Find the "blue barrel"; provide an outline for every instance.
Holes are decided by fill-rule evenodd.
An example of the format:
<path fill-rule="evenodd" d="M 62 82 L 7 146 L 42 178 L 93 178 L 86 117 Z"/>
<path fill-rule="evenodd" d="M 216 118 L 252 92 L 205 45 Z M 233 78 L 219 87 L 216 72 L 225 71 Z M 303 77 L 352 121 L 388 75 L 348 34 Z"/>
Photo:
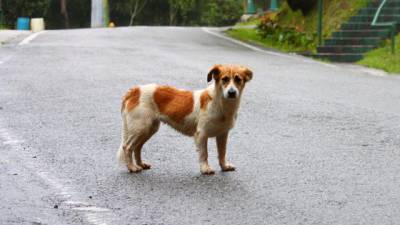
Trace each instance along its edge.
<path fill-rule="evenodd" d="M 30 19 L 26 17 L 19 17 L 17 20 L 17 30 L 30 30 Z"/>

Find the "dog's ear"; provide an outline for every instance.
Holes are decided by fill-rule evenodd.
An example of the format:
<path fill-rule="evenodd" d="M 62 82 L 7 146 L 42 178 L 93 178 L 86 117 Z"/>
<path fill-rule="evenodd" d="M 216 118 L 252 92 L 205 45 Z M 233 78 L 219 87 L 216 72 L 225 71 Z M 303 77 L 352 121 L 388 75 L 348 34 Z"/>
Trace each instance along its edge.
<path fill-rule="evenodd" d="M 221 69 L 222 65 L 217 64 L 219 65 L 214 65 L 214 66 L 209 72 L 207 78 L 207 82 L 210 82 L 212 79 L 213 78 L 216 80 L 218 80 L 221 73 Z"/>
<path fill-rule="evenodd" d="M 244 78 L 246 82 L 251 80 L 253 76 L 253 73 L 249 68 L 245 67 L 243 72 L 244 76 Z"/>

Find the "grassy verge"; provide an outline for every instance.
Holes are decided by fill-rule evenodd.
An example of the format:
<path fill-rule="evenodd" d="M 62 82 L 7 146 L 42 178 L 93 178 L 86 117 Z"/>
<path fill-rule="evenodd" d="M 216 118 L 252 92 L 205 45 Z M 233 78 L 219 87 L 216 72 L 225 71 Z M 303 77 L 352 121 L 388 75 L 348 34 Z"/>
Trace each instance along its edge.
<path fill-rule="evenodd" d="M 230 36 L 239 40 L 252 43 L 267 48 L 276 49 L 283 52 L 291 52 L 300 51 L 301 49 L 291 46 L 290 44 L 277 42 L 271 39 L 265 39 L 261 37 L 258 33 L 256 29 L 238 28 L 236 29 L 232 29 L 227 31 L 226 33 Z"/>
<path fill-rule="evenodd" d="M 358 64 L 374 68 L 381 69 L 387 72 L 392 73 L 400 73 L 400 35 L 398 35 L 396 41 L 396 54 L 392 54 L 391 51 L 391 44 L 388 40 L 383 47 L 374 50 L 366 54 L 365 58 L 358 62 Z"/>
<path fill-rule="evenodd" d="M 239 27 L 244 26 L 255 26 L 259 24 L 260 20 L 259 18 L 253 18 L 248 21 L 244 22 L 240 22 L 235 25 L 235 26 Z"/>

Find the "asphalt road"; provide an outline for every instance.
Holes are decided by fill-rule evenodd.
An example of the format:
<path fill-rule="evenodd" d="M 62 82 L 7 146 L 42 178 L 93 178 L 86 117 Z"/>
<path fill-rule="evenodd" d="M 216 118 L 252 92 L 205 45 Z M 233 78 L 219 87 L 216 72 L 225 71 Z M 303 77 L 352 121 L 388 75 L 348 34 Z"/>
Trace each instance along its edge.
<path fill-rule="evenodd" d="M 400 78 L 393 76 L 373 76 L 356 69 L 316 62 L 302 57 L 277 54 L 249 48 L 211 34 L 200 28 L 135 27 L 131 28 L 55 31 L 44 32 L 26 45 L 18 45 L 19 39 L 0 47 L 0 206 L 0 224 L 381 224 L 400 224 Z M 254 78 L 246 87 L 236 126 L 229 136 L 228 156 L 238 171 L 227 173 L 218 172 L 213 176 L 200 176 L 193 140 L 165 126 L 144 146 L 144 159 L 152 164 L 152 169 L 139 174 L 130 174 L 124 167 L 118 166 L 115 155 L 120 143 L 120 100 L 126 90 L 136 84 L 156 83 L 173 85 L 181 88 L 198 89 L 207 86 L 206 75 L 210 67 L 217 63 L 237 63 L 249 66 L 254 72 Z M 215 143 L 210 141 L 210 164 L 218 170 Z"/>

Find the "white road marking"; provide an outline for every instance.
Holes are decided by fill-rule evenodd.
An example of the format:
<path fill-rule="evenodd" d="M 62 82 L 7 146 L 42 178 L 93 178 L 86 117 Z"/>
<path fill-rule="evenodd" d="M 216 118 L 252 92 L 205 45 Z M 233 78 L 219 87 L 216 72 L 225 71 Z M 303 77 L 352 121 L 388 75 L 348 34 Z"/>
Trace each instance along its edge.
<path fill-rule="evenodd" d="M 202 29 L 203 31 L 212 35 L 232 42 L 250 49 L 256 51 L 275 56 L 292 59 L 299 60 L 306 63 L 311 63 L 318 64 L 333 68 L 337 68 L 337 66 L 332 64 L 325 63 L 317 61 L 300 56 L 286 54 L 270 51 L 251 45 L 235 39 L 229 37 L 216 32 L 211 31 L 207 28 L 203 27 Z"/>
<path fill-rule="evenodd" d="M 37 37 L 42 34 L 46 32 L 47 31 L 39 31 L 41 32 L 34 33 L 30 35 L 20 42 L 18 45 L 24 45 L 28 44 Z"/>
<path fill-rule="evenodd" d="M 66 180 L 62 180 L 56 177 L 50 171 L 52 170 L 46 168 L 46 164 L 40 163 L 40 171 L 37 170 L 38 165 L 37 158 L 35 162 L 27 160 L 31 157 L 24 154 L 27 154 L 21 150 L 21 145 L 19 145 L 25 141 L 18 138 L 8 130 L 2 127 L 0 123 L 0 140 L 4 144 L 8 145 L 12 148 L 12 152 L 18 152 L 18 156 L 17 159 L 22 158 L 24 163 L 23 166 L 33 172 L 39 177 L 43 180 L 51 187 L 58 192 L 59 197 L 63 200 L 60 205 L 60 207 L 72 210 L 81 211 L 83 215 L 89 223 L 96 225 L 108 225 L 104 221 L 111 218 L 115 217 L 110 209 L 106 208 L 99 207 L 84 201 L 85 197 L 80 197 L 78 192 L 74 191 L 72 187 L 66 186 L 62 183 Z M 0 161 L 6 163 L 9 161 L 3 157 Z M 10 161 L 15 162 L 15 159 Z M 16 157 L 15 155 L 10 157 Z"/>
<path fill-rule="evenodd" d="M 8 141 L 4 141 L 3 144 L 10 145 L 22 143 L 24 142 L 20 140 L 6 140 Z"/>
<path fill-rule="evenodd" d="M 7 56 L 3 58 L 0 60 L 0 65 L 5 63 L 11 59 L 13 57 L 11 56 Z"/>
<path fill-rule="evenodd" d="M 83 211 L 101 212 L 106 212 L 110 211 L 109 209 L 98 207 L 90 206 L 86 206 L 88 207 L 78 207 L 74 208 L 74 210 Z"/>

